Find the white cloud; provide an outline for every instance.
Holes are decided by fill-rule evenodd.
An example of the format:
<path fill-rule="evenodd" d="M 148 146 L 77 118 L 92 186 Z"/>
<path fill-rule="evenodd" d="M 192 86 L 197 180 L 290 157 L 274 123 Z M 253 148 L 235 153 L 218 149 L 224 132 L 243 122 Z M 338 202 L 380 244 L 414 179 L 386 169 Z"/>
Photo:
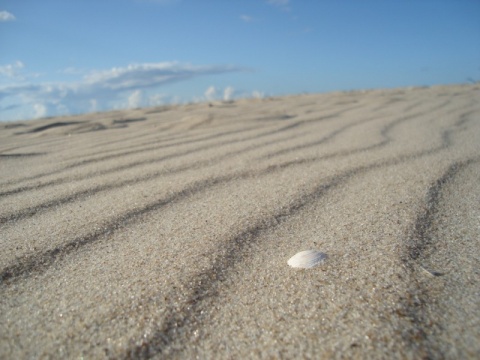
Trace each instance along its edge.
<path fill-rule="evenodd" d="M 252 96 L 257 99 L 262 99 L 264 97 L 264 93 L 257 90 L 255 90 L 252 92 Z"/>
<path fill-rule="evenodd" d="M 2 75 L 11 78 L 18 78 L 20 75 L 20 70 L 24 68 L 24 64 L 20 61 L 16 61 L 15 63 L 2 66 L 0 66 L 0 75 Z"/>
<path fill-rule="evenodd" d="M 17 18 L 14 15 L 6 11 L 0 11 L 0 22 L 14 21 Z"/>
<path fill-rule="evenodd" d="M 130 65 L 125 68 L 112 68 L 111 70 L 94 72 L 85 77 L 85 86 L 90 87 L 98 87 L 115 91 L 125 91 L 140 88 L 145 88 L 157 86 L 161 84 L 169 83 L 187 79 L 201 75 L 216 74 L 236 71 L 240 71 L 240 68 L 232 66 L 196 66 L 188 64 L 182 64 L 175 62 L 165 62 L 163 63 L 151 63 Z"/>
<path fill-rule="evenodd" d="M 34 104 L 33 106 L 35 114 L 34 115 L 35 118 L 42 118 L 46 116 L 47 112 L 47 107 L 43 104 Z"/>
<path fill-rule="evenodd" d="M 191 79 L 199 76 L 240 71 L 245 70 L 237 66 L 222 65 L 200 66 L 175 62 L 136 64 L 125 67 L 119 67 L 104 71 L 95 71 L 84 77 L 82 81 L 69 83 L 63 83 L 17 84 L 0 86 L 0 107 L 2 101 L 7 100 L 9 104 L 18 104 L 31 107 L 35 104 L 44 104 L 48 112 L 48 116 L 57 114 L 58 105 L 62 105 L 72 113 L 91 111 L 94 99 L 96 110 L 107 110 L 113 107 L 136 107 L 142 104 L 143 97 L 140 92 L 171 83 Z M 2 67 L 4 73 L 9 74 L 16 69 L 13 65 L 9 67 Z M 35 110 L 37 114 L 40 110 Z"/>
<path fill-rule="evenodd" d="M 24 70 L 25 66 L 22 61 L 17 60 L 14 63 L 0 66 L 0 77 L 3 76 L 15 81 L 24 81 L 28 79 L 41 77 L 39 73 L 26 73 Z"/>
<path fill-rule="evenodd" d="M 142 94 L 140 90 L 135 90 L 128 98 L 128 108 L 131 109 L 140 107 L 142 102 Z"/>
<path fill-rule="evenodd" d="M 155 94 L 148 97 L 148 105 L 151 106 L 157 106 L 165 104 L 165 103 L 167 99 L 167 95 L 163 94 Z"/>
<path fill-rule="evenodd" d="M 214 86 L 210 86 L 205 92 L 204 94 L 206 99 L 209 101 L 213 101 L 215 99 L 216 95 L 216 88 Z"/>
<path fill-rule="evenodd" d="M 233 87 L 229 86 L 224 89 L 223 100 L 225 101 L 229 101 L 231 100 L 233 95 L 235 91 Z"/>

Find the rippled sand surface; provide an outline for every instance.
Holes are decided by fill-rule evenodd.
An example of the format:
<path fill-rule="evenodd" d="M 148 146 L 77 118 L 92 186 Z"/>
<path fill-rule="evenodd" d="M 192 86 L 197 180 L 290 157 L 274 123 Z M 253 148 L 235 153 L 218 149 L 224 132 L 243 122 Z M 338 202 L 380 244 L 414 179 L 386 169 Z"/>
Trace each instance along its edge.
<path fill-rule="evenodd" d="M 232 102 L 161 107 L 0 124 L 0 358 L 233 358 L 479 358 L 480 345 L 480 85 L 461 85 L 293 96 Z M 329 255 L 321 265 L 307 270 L 289 268 L 286 261 L 297 252 L 314 248 Z"/>

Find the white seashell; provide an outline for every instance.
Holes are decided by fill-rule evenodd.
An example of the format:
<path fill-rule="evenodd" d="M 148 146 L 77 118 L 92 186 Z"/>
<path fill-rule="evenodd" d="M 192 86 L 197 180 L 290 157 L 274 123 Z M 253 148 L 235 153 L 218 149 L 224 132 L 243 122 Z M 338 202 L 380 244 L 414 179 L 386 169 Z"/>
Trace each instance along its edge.
<path fill-rule="evenodd" d="M 321 264 L 326 260 L 328 256 L 324 253 L 314 250 L 305 250 L 307 251 L 302 251 L 298 253 L 292 257 L 287 262 L 289 266 L 296 268 L 311 268 Z"/>

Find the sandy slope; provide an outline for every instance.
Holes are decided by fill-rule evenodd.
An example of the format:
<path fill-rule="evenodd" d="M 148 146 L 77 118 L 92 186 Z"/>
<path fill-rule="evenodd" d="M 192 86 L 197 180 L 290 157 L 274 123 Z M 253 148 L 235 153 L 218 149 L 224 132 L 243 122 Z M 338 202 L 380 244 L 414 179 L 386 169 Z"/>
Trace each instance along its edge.
<path fill-rule="evenodd" d="M 165 107 L 4 124 L 0 126 L 0 358 L 259 358 L 479 358 L 480 352 L 480 86 L 471 85 L 308 95 L 258 100 Z M 287 266 L 288 258 L 305 249 L 318 249 L 330 255 L 325 265 L 309 270 L 295 270 Z"/>

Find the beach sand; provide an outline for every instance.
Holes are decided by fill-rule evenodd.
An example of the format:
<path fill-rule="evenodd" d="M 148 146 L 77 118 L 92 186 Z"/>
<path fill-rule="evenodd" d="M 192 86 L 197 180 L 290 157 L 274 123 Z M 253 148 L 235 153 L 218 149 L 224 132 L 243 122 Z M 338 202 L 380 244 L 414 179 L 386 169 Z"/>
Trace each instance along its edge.
<path fill-rule="evenodd" d="M 0 359 L 43 358 L 210 358 L 233 359 L 258 358 L 412 358 L 480 358 L 480 84 L 346 92 L 158 107 L 0 124 Z M 286 263 L 292 255 L 313 248 L 329 255 L 325 263 L 308 270 L 290 268 Z"/>

